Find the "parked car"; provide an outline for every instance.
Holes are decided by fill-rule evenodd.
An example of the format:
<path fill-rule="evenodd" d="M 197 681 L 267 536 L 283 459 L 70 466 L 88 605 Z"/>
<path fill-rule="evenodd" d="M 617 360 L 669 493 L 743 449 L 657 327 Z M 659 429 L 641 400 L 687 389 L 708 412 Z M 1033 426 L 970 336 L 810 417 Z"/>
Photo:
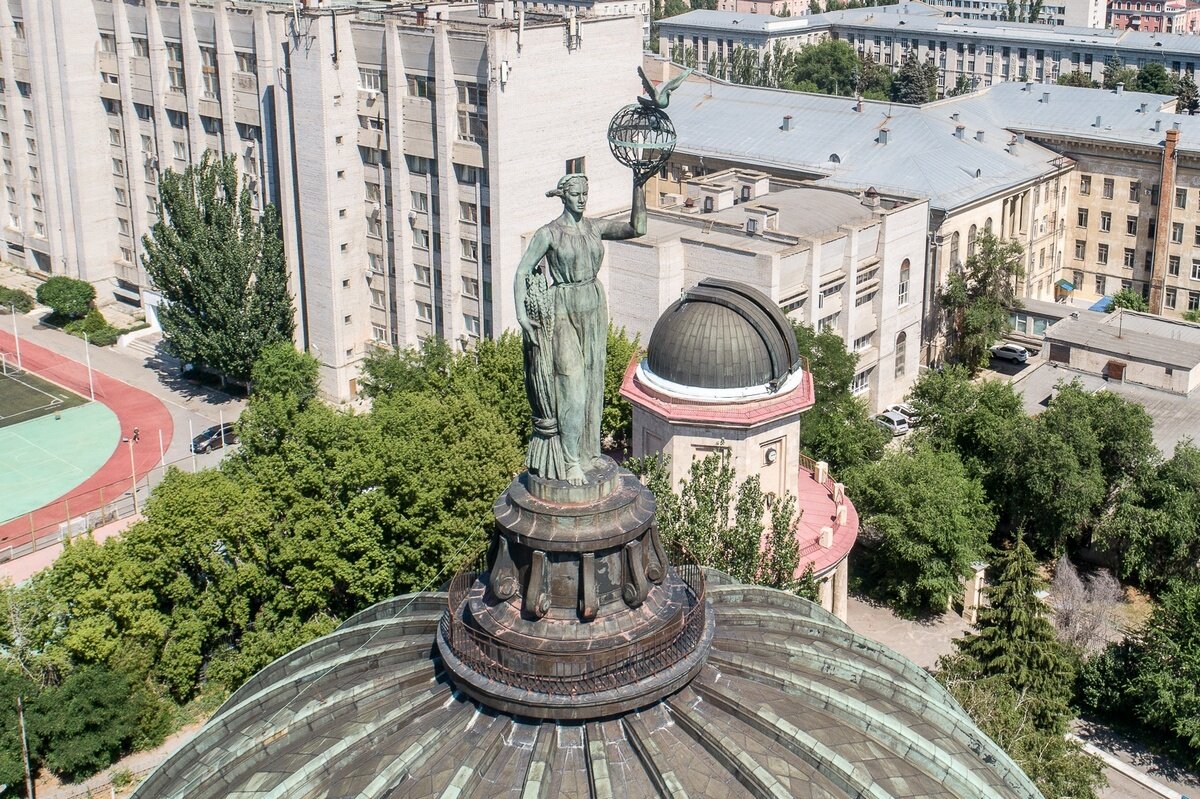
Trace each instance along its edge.
<path fill-rule="evenodd" d="M 906 420 L 910 428 L 915 427 L 920 423 L 921 418 L 918 412 L 910 405 L 906 403 L 896 403 L 885 408 L 885 412 L 890 412 L 898 414 Z"/>
<path fill-rule="evenodd" d="M 1016 363 L 1026 363 L 1030 353 L 1025 347 L 1015 344 L 1012 343 L 993 346 L 990 350 L 993 358 L 1000 360 L 1007 360 Z"/>
<path fill-rule="evenodd" d="M 909 432 L 910 427 L 905 417 L 900 414 L 893 411 L 886 411 L 874 417 L 875 422 L 884 430 L 890 433 L 893 437 L 903 435 Z"/>
<path fill-rule="evenodd" d="M 237 444 L 238 440 L 233 423 L 226 423 L 222 425 L 215 425 L 198 434 L 192 441 L 191 448 L 194 453 L 201 454 L 228 445 Z"/>

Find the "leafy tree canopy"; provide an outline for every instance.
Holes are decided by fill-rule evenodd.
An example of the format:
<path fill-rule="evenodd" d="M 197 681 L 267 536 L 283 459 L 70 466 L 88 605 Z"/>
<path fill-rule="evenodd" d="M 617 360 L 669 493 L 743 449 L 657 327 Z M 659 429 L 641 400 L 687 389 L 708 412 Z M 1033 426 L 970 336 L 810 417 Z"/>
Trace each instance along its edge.
<path fill-rule="evenodd" d="M 921 61 L 915 52 L 910 50 L 905 55 L 891 84 L 891 96 L 894 101 L 911 104 L 923 104 L 936 98 L 939 71 L 937 65 L 931 60 Z"/>
<path fill-rule="evenodd" d="M 1140 292 L 1136 292 L 1131 289 L 1122 289 L 1113 295 L 1111 303 L 1107 309 L 1107 313 L 1112 313 L 1119 309 L 1127 309 L 1137 311 L 1145 312 L 1149 310 L 1148 303 Z"/>
<path fill-rule="evenodd" d="M 671 483 L 669 461 L 656 456 L 627 461 L 627 466 L 641 475 L 655 496 L 657 507 L 657 522 L 672 561 L 679 563 L 694 563 L 725 572 L 738 581 L 789 590 L 812 600 L 817 598 L 816 585 L 810 570 L 799 579 L 795 577 L 799 562 L 799 551 L 795 536 L 800 514 L 791 493 L 777 499 L 764 493 L 757 475 L 738 484 L 728 449 L 722 449 L 692 463 L 687 477 L 681 480 L 677 490 Z"/>
<path fill-rule="evenodd" d="M 806 82 L 816 86 L 816 90 L 825 94 L 852 96 L 858 89 L 863 67 L 857 52 L 846 41 L 827 39 L 819 43 L 806 46 L 800 50 L 795 60 L 792 81 L 797 84 Z"/>
<path fill-rule="evenodd" d="M 269 204 L 259 218 L 254 215 L 252 191 L 242 183 L 233 155 L 220 160 L 207 153 L 199 165 L 190 165 L 181 174 L 168 169 L 159 181 L 161 216 L 144 240 L 146 272 L 166 300 L 158 312 L 168 346 L 180 359 L 241 380 L 248 379 L 254 362 L 266 345 L 291 339 L 294 326 L 278 213 Z"/>
<path fill-rule="evenodd" d="M 1164 65 L 1160 62 L 1150 62 L 1138 72 L 1134 87 L 1138 91 L 1168 95 L 1175 95 L 1178 89 L 1177 82 L 1167 71 Z"/>
<path fill-rule="evenodd" d="M 973 374 L 987 362 L 990 347 L 1010 329 L 1009 310 L 1020 305 L 1015 293 L 1015 281 L 1023 275 L 1024 248 L 1016 239 L 1003 240 L 987 230 L 979 235 L 977 251 L 969 256 L 963 269 L 952 271 L 940 298 L 940 303 L 947 316 L 947 355 L 951 361 L 963 364 Z"/>
<path fill-rule="evenodd" d="M 1092 78 L 1089 73 L 1078 69 L 1060 75 L 1057 85 L 1090 88 L 1097 88 L 1101 85 Z"/>
<path fill-rule="evenodd" d="M 857 368 L 857 355 L 848 351 L 841 337 L 830 331 L 818 333 L 809 325 L 793 323 L 800 355 L 807 358 L 814 385 L 814 405 L 801 416 L 801 446 L 804 452 L 816 460 L 826 461 L 836 473 L 856 465 L 878 459 L 888 438 L 871 419 L 865 402 L 851 393 L 851 385 Z"/>
<path fill-rule="evenodd" d="M 1176 113 L 1192 115 L 1200 109 L 1200 95 L 1195 82 L 1189 73 L 1185 73 L 1178 79 L 1176 92 L 1177 100 Z"/>
<path fill-rule="evenodd" d="M 918 445 L 912 452 L 888 452 L 881 461 L 853 468 L 844 474 L 847 490 L 859 510 L 868 551 L 864 553 L 872 591 L 904 613 L 917 614 L 944 610 L 949 599 L 961 590 L 960 579 L 970 573 L 970 564 L 982 557 L 996 520 L 979 481 L 969 475 L 956 454 Z"/>
<path fill-rule="evenodd" d="M 1137 85 L 1138 71 L 1136 67 L 1126 66 L 1120 57 L 1113 55 L 1106 59 L 1103 73 L 1102 84 L 1103 88 L 1111 90 L 1116 88 L 1117 83 L 1123 83 L 1126 88 L 1132 89 Z"/>

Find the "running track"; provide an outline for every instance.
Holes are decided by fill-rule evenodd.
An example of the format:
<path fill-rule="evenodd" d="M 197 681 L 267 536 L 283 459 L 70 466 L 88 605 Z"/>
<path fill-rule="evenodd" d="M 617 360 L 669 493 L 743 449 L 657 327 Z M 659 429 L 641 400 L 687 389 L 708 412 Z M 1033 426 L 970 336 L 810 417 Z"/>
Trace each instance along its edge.
<path fill-rule="evenodd" d="M 0 548 L 20 546 L 30 541 L 32 527 L 40 537 L 55 532 L 59 523 L 66 521 L 65 500 L 69 500 L 71 517 L 78 517 L 115 498 L 113 484 L 125 480 L 124 491 L 129 489 L 131 471 L 128 445 L 118 442 L 108 460 L 89 478 L 66 494 L 32 512 L 23 515 L 0 526 Z M 140 482 L 159 462 L 158 431 L 162 431 L 163 441 L 170 443 L 173 431 L 173 421 L 165 405 L 153 395 L 93 369 L 92 373 L 97 400 L 116 413 L 123 438 L 129 436 L 135 426 L 140 428 L 140 442 L 134 446 L 134 469 Z M 22 339 L 20 343 L 22 365 L 29 371 L 66 387 L 85 397 L 90 396 L 86 365 Z M 0 350 L 10 354 L 15 351 L 15 341 L 11 333 L 0 331 Z M 144 499 L 143 490 L 139 494 L 139 499 Z"/>

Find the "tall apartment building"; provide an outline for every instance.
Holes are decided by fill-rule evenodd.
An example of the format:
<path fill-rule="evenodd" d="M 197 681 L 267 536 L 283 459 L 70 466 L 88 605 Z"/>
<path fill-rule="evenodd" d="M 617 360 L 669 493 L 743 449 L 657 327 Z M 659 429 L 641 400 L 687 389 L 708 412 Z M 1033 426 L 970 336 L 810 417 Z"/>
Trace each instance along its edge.
<path fill-rule="evenodd" d="M 629 174 L 609 157 L 603 134 L 610 116 L 639 93 L 640 19 L 635 15 L 594 17 L 537 15 L 504 3 L 395 8 L 368 0 L 296 4 L 257 0 L 9 0 L 0 3 L 0 144 L 9 217 L 0 229 L 8 259 L 43 273 L 69 274 L 98 284 L 102 298 L 154 304 L 153 292 L 140 265 L 141 238 L 157 218 L 157 181 L 163 170 L 197 163 L 207 151 L 236 156 L 258 199 L 280 206 L 300 343 L 321 361 L 323 391 L 340 399 L 354 395 L 359 365 L 373 344 L 413 345 L 432 333 L 459 343 L 514 326 L 510 285 L 521 254 L 521 236 L 557 214 L 557 202 L 543 197 L 565 171 L 587 171 L 592 177 L 591 205 L 600 212 L 629 204 Z"/>
<path fill-rule="evenodd" d="M 790 319 L 838 334 L 859 358 L 851 389 L 875 410 L 902 399 L 918 375 L 925 285 L 927 201 L 819 187 L 795 181 L 775 179 L 760 171 L 729 169 L 701 177 L 656 181 L 647 188 L 658 197 L 659 208 L 650 212 L 646 237 L 622 242 L 610 242 L 606 282 L 610 295 L 612 320 L 648 342 L 656 321 L 685 289 L 707 278 L 734 280 L 755 288 L 780 305 Z"/>
<path fill-rule="evenodd" d="M 895 5 L 840 11 L 804 17 L 783 18 L 715 11 L 696 11 L 659 21 L 660 53 L 670 53 L 679 46 L 715 54 L 741 46 L 764 53 L 778 43 L 792 49 L 827 38 L 844 40 L 879 63 L 896 67 L 910 50 L 923 60 L 935 60 L 941 71 L 940 89 L 947 90 L 963 75 L 976 89 L 1006 81 L 1055 83 L 1061 75 L 1078 69 L 1100 81 L 1106 59 L 1113 55 L 1138 68 L 1152 62 L 1162 63 L 1169 73 L 1200 78 L 1200 37 L 1133 30 L 1110 30 L 1071 25 L 1057 26 L 978 19 L 967 21 L 957 14 L 947 17 L 940 9 L 908 0 Z M 703 70 L 709 58 L 701 57 L 697 62 Z"/>

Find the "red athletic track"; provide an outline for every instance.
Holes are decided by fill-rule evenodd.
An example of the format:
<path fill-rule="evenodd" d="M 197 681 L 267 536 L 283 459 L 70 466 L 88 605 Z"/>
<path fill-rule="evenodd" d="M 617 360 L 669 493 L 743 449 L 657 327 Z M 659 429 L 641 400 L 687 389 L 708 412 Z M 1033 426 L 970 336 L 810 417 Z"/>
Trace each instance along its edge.
<path fill-rule="evenodd" d="M 67 520 L 67 506 L 72 519 L 96 509 L 130 489 L 131 466 L 128 445 L 119 441 L 109 458 L 95 473 L 68 493 L 32 512 L 0 525 L 0 549 L 29 543 L 32 528 L 39 537 L 55 532 L 58 524 Z M 140 428 L 140 441 L 133 446 L 135 470 L 139 481 L 159 463 L 159 430 L 165 445 L 171 442 L 174 421 L 162 402 L 153 395 L 92 369 L 96 398 L 118 416 L 122 438 L 130 436 L 134 427 Z M 32 343 L 23 337 L 20 343 L 22 366 L 34 374 L 57 383 L 85 397 L 90 395 L 87 369 L 85 365 Z M 14 362 L 15 340 L 11 333 L 0 331 L 0 348 Z M 139 499 L 145 500 L 144 489 L 139 494 Z"/>

